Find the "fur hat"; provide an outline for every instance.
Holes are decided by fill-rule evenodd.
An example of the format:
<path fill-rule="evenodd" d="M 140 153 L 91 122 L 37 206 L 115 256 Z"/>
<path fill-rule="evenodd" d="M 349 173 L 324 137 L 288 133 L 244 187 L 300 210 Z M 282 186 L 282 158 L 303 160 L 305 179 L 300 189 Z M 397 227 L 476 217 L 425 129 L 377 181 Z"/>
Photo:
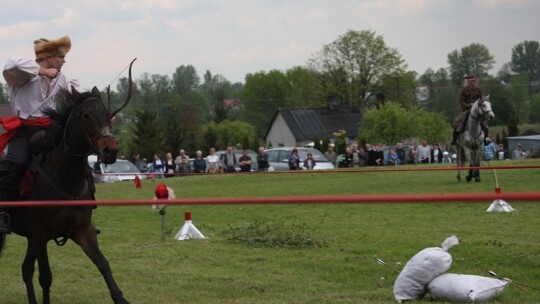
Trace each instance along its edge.
<path fill-rule="evenodd" d="M 54 40 L 50 40 L 43 38 L 34 41 L 34 47 L 36 58 L 39 60 L 51 56 L 64 56 L 70 51 L 71 47 L 71 41 L 69 36 L 64 36 Z"/>

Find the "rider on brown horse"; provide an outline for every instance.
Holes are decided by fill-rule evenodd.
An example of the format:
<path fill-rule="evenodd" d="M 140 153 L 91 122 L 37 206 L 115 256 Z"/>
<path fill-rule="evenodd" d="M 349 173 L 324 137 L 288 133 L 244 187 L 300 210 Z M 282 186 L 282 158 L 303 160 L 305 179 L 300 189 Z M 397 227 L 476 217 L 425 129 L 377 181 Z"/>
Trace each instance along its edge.
<path fill-rule="evenodd" d="M 453 134 L 453 138 L 451 144 L 455 146 L 459 134 L 463 132 L 469 115 L 470 110 L 473 104 L 479 99 L 483 96 L 481 89 L 476 85 L 477 77 L 471 73 L 470 75 L 466 76 L 467 84 L 461 91 L 459 97 L 460 113 L 453 123 L 452 126 L 454 130 Z M 481 126 L 484 133 L 487 138 L 488 130 L 487 125 L 482 122 Z"/>
<path fill-rule="evenodd" d="M 0 201 L 10 201 L 19 199 L 19 183 L 27 168 L 31 158 L 30 149 L 37 136 L 44 138 L 45 130 L 51 130 L 51 120 L 43 113 L 46 108 L 55 108 L 57 101 L 67 94 L 71 94 L 71 86 L 78 88 L 78 82 L 67 78 L 61 71 L 65 58 L 71 47 L 71 41 L 68 35 L 55 40 L 50 40 L 42 38 L 34 41 L 35 60 L 15 57 L 10 58 L 5 65 L 3 75 L 7 83 L 9 92 L 9 99 L 12 111 L 17 116 L 0 118 L 0 122 L 8 132 L 0 135 L 0 151 L 4 150 L 7 144 L 7 149 L 0 160 Z M 0 233 L 10 233 L 4 210 L 0 209 Z"/>

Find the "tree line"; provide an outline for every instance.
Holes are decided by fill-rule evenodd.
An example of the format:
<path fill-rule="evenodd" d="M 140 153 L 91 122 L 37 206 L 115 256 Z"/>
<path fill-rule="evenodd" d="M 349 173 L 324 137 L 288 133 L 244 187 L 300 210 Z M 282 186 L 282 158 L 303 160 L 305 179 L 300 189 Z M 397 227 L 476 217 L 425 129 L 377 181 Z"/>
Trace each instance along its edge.
<path fill-rule="evenodd" d="M 439 142 L 449 135 L 450 125 L 458 110 L 457 99 L 465 74 L 477 74 L 484 94 L 490 94 L 497 125 L 509 125 L 508 136 L 513 136 L 518 123 L 540 122 L 540 49 L 538 41 L 525 41 L 513 46 L 511 58 L 496 75 L 488 74 L 495 62 L 487 47 L 477 42 L 452 51 L 447 56 L 448 66 L 436 70 L 429 68 L 421 74 L 410 70 L 398 50 L 387 45 L 382 36 L 368 30 L 361 31 L 349 30 L 335 40 L 323 46 L 302 66 L 295 66 L 285 70 L 260 71 L 247 74 L 244 83 L 232 83 L 221 75 L 205 71 L 201 78 L 195 68 L 190 64 L 177 67 L 172 76 L 146 73 L 134 81 L 135 86 L 131 103 L 117 119 L 114 132 L 121 142 L 122 154 L 129 155 L 136 152 L 149 159 L 155 153 L 176 152 L 183 147 L 191 156 L 199 149 L 206 155 L 209 148 L 223 149 L 228 145 L 256 149 L 260 144 L 278 108 L 324 107 L 328 96 L 339 96 L 343 105 L 357 105 L 364 114 L 358 139 L 392 144 L 402 139 L 420 137 Z M 125 77 L 119 79 L 116 88 L 103 100 L 109 100 L 113 106 L 119 104 L 127 94 L 128 81 Z M 238 108 L 230 108 L 222 102 L 227 99 L 240 100 Z M 7 102 L 6 90 L 0 83 L 0 102 Z"/>

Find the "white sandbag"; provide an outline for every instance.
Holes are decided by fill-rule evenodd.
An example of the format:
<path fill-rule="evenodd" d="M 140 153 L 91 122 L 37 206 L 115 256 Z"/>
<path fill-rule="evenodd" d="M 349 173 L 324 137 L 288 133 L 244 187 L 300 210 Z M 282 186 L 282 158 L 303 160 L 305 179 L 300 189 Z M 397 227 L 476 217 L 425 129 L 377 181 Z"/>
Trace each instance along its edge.
<path fill-rule="evenodd" d="M 500 295 L 509 283 L 508 281 L 487 277 L 472 275 L 465 275 L 448 273 L 437 277 L 428 284 L 428 290 L 434 300 L 447 301 L 457 303 L 468 303 L 489 301 Z"/>
<path fill-rule="evenodd" d="M 451 247 L 459 243 L 457 236 L 452 236 L 443 241 L 442 248 L 434 247 L 427 248 L 419 252 L 409 260 L 395 281 L 393 289 L 395 299 L 399 302 L 406 300 L 420 300 L 427 293 L 427 284 L 432 280 L 445 272 L 450 268 L 452 261 L 452 256 L 446 251 Z"/>

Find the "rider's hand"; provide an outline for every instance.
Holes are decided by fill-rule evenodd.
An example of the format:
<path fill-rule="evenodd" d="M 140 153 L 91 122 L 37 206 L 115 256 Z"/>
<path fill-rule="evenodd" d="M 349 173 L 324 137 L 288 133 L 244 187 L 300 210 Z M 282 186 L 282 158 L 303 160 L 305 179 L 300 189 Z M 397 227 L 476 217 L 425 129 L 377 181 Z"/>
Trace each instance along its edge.
<path fill-rule="evenodd" d="M 58 76 L 59 72 L 57 69 L 53 68 L 48 68 L 40 67 L 39 74 L 52 79 Z"/>

